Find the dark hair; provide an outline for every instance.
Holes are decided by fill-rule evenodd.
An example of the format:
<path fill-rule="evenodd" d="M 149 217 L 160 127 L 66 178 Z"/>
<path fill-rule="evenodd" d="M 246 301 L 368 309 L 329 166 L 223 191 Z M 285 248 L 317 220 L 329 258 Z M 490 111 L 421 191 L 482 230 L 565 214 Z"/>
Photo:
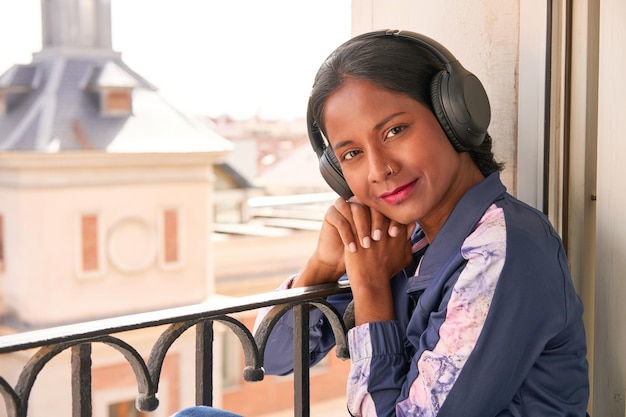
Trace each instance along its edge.
<path fill-rule="evenodd" d="M 315 78 L 310 100 L 313 117 L 321 130 L 325 134 L 324 110 L 328 97 L 348 79 L 368 80 L 387 89 L 407 95 L 428 107 L 434 114 L 430 91 L 431 80 L 445 67 L 435 55 L 423 46 L 411 40 L 385 36 L 348 41 L 335 50 L 321 66 Z M 503 169 L 503 164 L 496 161 L 492 151 L 492 139 L 488 133 L 481 145 L 468 151 L 473 161 L 484 175 Z"/>

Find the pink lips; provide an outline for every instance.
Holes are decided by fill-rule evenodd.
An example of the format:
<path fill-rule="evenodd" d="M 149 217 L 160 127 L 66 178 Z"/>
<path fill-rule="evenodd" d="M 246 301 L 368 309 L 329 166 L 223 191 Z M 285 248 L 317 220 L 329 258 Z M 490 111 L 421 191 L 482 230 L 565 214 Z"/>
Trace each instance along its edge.
<path fill-rule="evenodd" d="M 413 181 L 397 188 L 389 192 L 384 193 L 380 195 L 381 199 L 390 204 L 396 204 L 400 203 L 405 200 L 414 188 L 417 181 Z"/>

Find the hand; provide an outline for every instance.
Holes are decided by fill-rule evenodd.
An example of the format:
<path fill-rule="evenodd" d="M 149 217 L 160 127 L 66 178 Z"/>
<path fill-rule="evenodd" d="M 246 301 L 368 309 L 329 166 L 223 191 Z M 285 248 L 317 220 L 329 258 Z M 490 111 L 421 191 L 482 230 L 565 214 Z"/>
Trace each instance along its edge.
<path fill-rule="evenodd" d="M 334 210 L 330 210 L 326 217 L 331 224 L 336 228 L 346 249 L 352 252 L 356 252 L 358 247 L 366 248 L 370 248 L 373 242 L 379 241 L 386 235 L 393 237 L 401 235 L 401 229 L 406 229 L 407 238 L 409 238 L 414 229 L 414 225 L 410 225 L 410 230 L 399 223 L 389 219 L 379 212 L 363 204 L 356 197 L 352 197 L 348 202 L 340 199 L 335 202 Z"/>
<path fill-rule="evenodd" d="M 343 198 L 338 198 L 325 214 L 316 249 L 303 270 L 294 281 L 293 287 L 305 286 L 331 282 L 336 282 L 346 271 L 344 257 L 345 248 L 353 252 L 357 250 L 357 245 L 370 246 L 372 241 L 380 240 L 384 233 L 396 234 L 399 229 L 397 224 L 391 222 L 382 215 L 361 204 L 354 198 L 348 203 Z"/>
<path fill-rule="evenodd" d="M 414 229 L 414 225 L 407 227 L 396 222 L 390 220 L 380 213 L 360 203 L 357 199 L 353 198 L 348 202 L 338 198 L 325 215 L 316 250 L 294 283 L 294 287 L 330 282 L 336 282 L 346 271 L 346 254 L 351 253 L 357 255 L 354 262 L 357 266 L 354 271 L 356 275 L 360 276 L 358 265 L 360 256 L 364 256 L 365 266 L 374 260 L 376 268 L 370 272 L 380 271 L 382 266 L 385 272 L 376 272 L 376 277 L 385 276 L 388 287 L 388 279 L 411 261 L 409 238 Z M 376 245 L 375 253 L 360 253 L 364 250 L 371 248 L 378 242 L 382 242 Z M 387 247 L 389 239 L 396 243 L 398 247 Z M 352 274 L 349 267 L 348 272 L 352 283 Z M 406 243 L 406 247 L 401 246 Z"/>
<path fill-rule="evenodd" d="M 317 246 L 313 254 L 309 259 L 305 267 L 297 277 L 292 286 L 297 287 L 326 283 L 335 282 L 345 273 L 344 253 L 344 244 L 338 229 L 335 225 L 342 223 L 342 216 L 337 209 L 337 207 L 347 203 L 340 197 L 327 211 L 324 217 L 318 240 Z"/>
<path fill-rule="evenodd" d="M 415 223 L 407 226 L 393 221 L 355 200 L 350 202 L 349 209 L 342 205 L 337 208 L 343 212 L 343 217 L 351 226 L 349 230 L 345 227 L 337 228 L 344 243 L 344 261 L 354 297 L 355 315 L 355 321 L 357 325 L 369 322 L 394 320 L 393 302 L 389 280 L 403 268 L 410 263 L 412 256 L 410 238 L 415 228 Z"/>
<path fill-rule="evenodd" d="M 393 237 L 384 233 L 381 239 L 373 241 L 368 247 L 358 246 L 355 251 L 345 249 L 344 256 L 345 267 L 350 280 L 353 291 L 361 289 L 367 289 L 375 291 L 384 289 L 388 287 L 390 279 L 399 272 L 411 262 L 412 256 L 410 236 L 414 228 L 403 225 L 398 225 Z"/>

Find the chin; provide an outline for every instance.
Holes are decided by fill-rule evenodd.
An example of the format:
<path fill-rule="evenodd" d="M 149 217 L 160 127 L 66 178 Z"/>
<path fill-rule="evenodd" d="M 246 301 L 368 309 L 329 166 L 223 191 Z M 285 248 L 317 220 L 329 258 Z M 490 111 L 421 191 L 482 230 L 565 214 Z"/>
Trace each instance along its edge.
<path fill-rule="evenodd" d="M 371 207 L 379 212 L 389 219 L 398 223 L 405 225 L 411 224 L 417 221 L 417 212 L 414 205 L 400 206 L 401 205 L 394 206 L 377 204 L 369 207 Z"/>
<path fill-rule="evenodd" d="M 407 225 L 412 224 L 418 221 L 419 216 L 417 211 L 409 209 L 409 210 L 394 211 L 396 213 L 390 213 L 387 217 L 401 224 Z"/>
<path fill-rule="evenodd" d="M 415 222 L 416 221 L 413 216 L 408 216 L 400 215 L 396 214 L 396 215 L 392 214 L 388 214 L 382 213 L 391 220 L 404 225 L 411 224 Z"/>

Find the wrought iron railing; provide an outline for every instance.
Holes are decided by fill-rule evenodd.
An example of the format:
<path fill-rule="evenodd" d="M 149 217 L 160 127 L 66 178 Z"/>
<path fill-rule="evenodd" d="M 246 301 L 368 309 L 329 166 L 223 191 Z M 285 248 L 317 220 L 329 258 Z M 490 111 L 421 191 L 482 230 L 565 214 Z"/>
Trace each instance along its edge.
<path fill-rule="evenodd" d="M 331 323 L 337 343 L 337 357 L 348 358 L 343 319 L 334 307 L 325 301 L 328 296 L 349 292 L 350 288 L 346 282 L 279 291 L 221 301 L 217 304 L 201 304 L 50 328 L 13 334 L 0 337 L 0 354 L 4 354 L 38 348 L 23 369 L 14 387 L 8 383 L 4 376 L 0 375 L 0 389 L 9 417 L 26 417 L 28 413 L 28 401 L 34 383 L 41 370 L 54 357 L 66 349 L 71 349 L 72 395 L 72 417 L 92 417 L 91 368 L 91 352 L 93 343 L 102 343 L 110 346 L 120 352 L 132 368 L 136 378 L 138 391 L 136 406 L 141 411 L 155 411 L 159 403 L 157 396 L 162 365 L 169 348 L 176 339 L 193 326 L 196 332 L 196 405 L 213 405 L 213 323 L 218 322 L 223 323 L 237 335 L 241 343 L 245 359 L 244 378 L 248 381 L 258 381 L 264 378 L 263 360 L 266 343 L 271 332 L 278 319 L 289 310 L 294 311 L 294 417 L 310 416 L 308 335 L 309 306 L 313 305 L 321 309 Z M 116 335 L 126 331 L 161 326 L 168 325 L 153 345 L 149 358 L 146 362 L 136 349 Z M 236 313 L 253 310 L 274 305 L 254 334 L 241 322 L 232 316 Z"/>

